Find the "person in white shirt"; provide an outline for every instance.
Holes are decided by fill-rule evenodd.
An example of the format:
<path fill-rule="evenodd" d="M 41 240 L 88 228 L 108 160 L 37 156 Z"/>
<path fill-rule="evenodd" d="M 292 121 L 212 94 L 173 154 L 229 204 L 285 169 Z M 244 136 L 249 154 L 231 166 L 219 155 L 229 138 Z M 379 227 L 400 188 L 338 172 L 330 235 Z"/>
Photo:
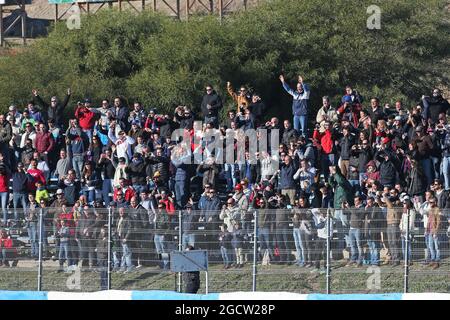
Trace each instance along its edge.
<path fill-rule="evenodd" d="M 124 157 L 123 158 L 127 159 L 127 163 L 132 157 L 132 146 L 135 142 L 135 139 L 132 138 L 126 135 L 126 134 L 123 130 L 119 131 L 118 136 L 118 137 L 114 134 L 115 124 L 111 124 L 108 134 L 109 139 L 114 143 L 116 147 L 117 157 L 120 158 Z"/>

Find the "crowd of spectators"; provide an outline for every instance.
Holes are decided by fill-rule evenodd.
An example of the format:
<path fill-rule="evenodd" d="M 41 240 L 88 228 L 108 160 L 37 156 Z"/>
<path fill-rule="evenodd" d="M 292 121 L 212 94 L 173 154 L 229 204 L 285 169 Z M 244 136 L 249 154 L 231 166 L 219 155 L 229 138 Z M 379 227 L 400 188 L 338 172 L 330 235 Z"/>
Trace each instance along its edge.
<path fill-rule="evenodd" d="M 450 217 L 446 210 L 450 205 L 450 125 L 446 124 L 449 104 L 437 89 L 413 106 L 404 106 L 401 101 L 383 103 L 375 96 L 366 101 L 359 92 L 348 86 L 334 106 L 328 96 L 322 97 L 322 104 L 315 115 L 311 113 L 310 88 L 299 76 L 294 90 L 281 75 L 282 88 L 292 97 L 292 119 L 267 118 L 273 110 L 267 108 L 260 95 L 241 86 L 237 93 L 228 81 L 226 90 L 236 105 L 226 113 L 226 119 L 221 119 L 222 98 L 211 85 L 207 85 L 200 108 L 177 107 L 173 114 L 162 114 L 156 108 L 147 109 L 138 101 L 128 105 L 123 97 L 101 100 L 101 106 L 94 106 L 89 98 L 73 104 L 70 88 L 62 101 L 52 96 L 49 102 L 32 89 L 32 98 L 23 109 L 11 104 L 7 114 L 0 114 L 0 196 L 3 228 L 1 248 L 8 246 L 6 229 L 26 228 L 31 244 L 31 256 L 37 258 L 38 216 L 41 208 L 45 209 L 46 235 L 54 235 L 57 240 L 57 256 L 61 265 L 105 266 L 107 256 L 107 209 L 113 207 L 113 266 L 118 270 L 129 271 L 154 259 L 161 261 L 161 267 L 167 268 L 172 231 L 178 226 L 178 210 L 182 211 L 182 245 L 199 247 L 195 231 L 200 224 L 205 232 L 203 249 L 220 251 L 225 268 L 243 266 L 248 258 L 244 250 L 252 230 L 253 211 L 258 210 L 260 258 L 275 261 L 319 268 L 329 225 L 337 230 L 338 248 L 350 251 L 349 265 L 361 265 L 364 261 L 379 266 L 381 246 L 388 247 L 392 265 L 398 265 L 405 251 L 406 212 L 414 225 L 420 224 L 427 250 L 423 262 L 434 268 L 439 267 L 441 247 L 448 244 L 447 230 Z M 183 161 L 194 156 L 170 138 L 175 129 L 183 129 L 190 135 L 192 150 L 206 150 L 205 141 L 196 146 L 195 138 L 214 128 L 223 137 L 232 132 L 235 146 L 247 130 L 267 130 L 269 147 L 272 133 L 279 129 L 279 146 L 251 155 L 248 149 L 243 158 L 231 163 L 218 164 L 215 153 L 209 153 L 199 165 Z M 203 120 L 203 130 L 194 131 L 194 120 Z M 296 257 L 289 253 L 291 238 L 295 245 Z M 267 170 L 274 162 L 280 165 L 273 173 Z M 327 222 L 329 208 L 333 209 L 332 224 Z M 2 250 L 3 265 L 7 265 L 7 254 Z M 149 249 L 156 249 L 157 257 L 150 256 Z M 55 180 L 56 193 L 48 187 Z M 72 118 L 66 123 L 64 113 L 68 113 Z M 368 245 L 367 256 L 363 252 L 364 243 Z"/>

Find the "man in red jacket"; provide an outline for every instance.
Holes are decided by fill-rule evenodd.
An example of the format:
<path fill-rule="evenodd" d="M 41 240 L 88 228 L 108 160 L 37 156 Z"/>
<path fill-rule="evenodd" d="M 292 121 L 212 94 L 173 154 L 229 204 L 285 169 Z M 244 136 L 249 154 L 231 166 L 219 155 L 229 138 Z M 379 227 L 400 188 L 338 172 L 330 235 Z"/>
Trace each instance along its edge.
<path fill-rule="evenodd" d="M 120 190 L 124 196 L 125 202 L 126 200 L 129 204 L 130 202 L 132 197 L 136 196 L 136 192 L 132 187 L 128 185 L 128 181 L 126 179 L 123 178 L 119 179 L 119 182 L 120 186 L 114 189 L 113 200 L 117 202 L 118 198 L 117 194 Z"/>
<path fill-rule="evenodd" d="M 41 123 L 40 125 L 39 123 L 39 129 L 36 134 L 35 142 L 36 150 L 39 154 L 41 154 L 44 159 L 47 163 L 48 165 L 48 154 L 53 150 L 55 143 L 52 135 L 48 130 L 45 124 Z"/>
<path fill-rule="evenodd" d="M 3 265 L 3 267 L 10 267 L 9 261 L 11 261 L 13 267 L 17 266 L 18 261 L 17 258 L 17 251 L 10 236 L 8 234 L 6 230 L 1 230 L 0 235 L 0 247 L 1 265 Z"/>
<path fill-rule="evenodd" d="M 38 181 L 42 182 L 43 186 L 44 185 L 46 184 L 46 180 L 43 172 L 36 167 L 38 163 L 36 159 L 32 159 L 30 164 L 32 168 L 27 171 L 33 178 L 32 181 L 28 181 L 28 190 L 33 192 L 37 189 L 35 183 Z"/>
<path fill-rule="evenodd" d="M 314 138 L 316 144 L 319 148 L 321 155 L 321 173 L 323 173 L 326 179 L 328 179 L 329 173 L 329 166 L 333 166 L 336 165 L 334 151 L 335 150 L 334 145 L 335 143 L 331 126 L 329 122 L 325 122 L 324 127 L 325 128 L 324 132 L 320 132 L 319 129 L 320 125 L 316 125 L 313 135 L 313 140 Z"/>
<path fill-rule="evenodd" d="M 88 137 L 90 142 L 92 139 L 92 131 L 94 127 L 97 118 L 97 114 L 99 111 L 94 108 L 90 108 L 91 106 L 91 100 L 86 98 L 83 105 L 80 101 L 75 112 L 75 118 L 78 119 L 79 124 L 83 132 L 85 132 Z"/>

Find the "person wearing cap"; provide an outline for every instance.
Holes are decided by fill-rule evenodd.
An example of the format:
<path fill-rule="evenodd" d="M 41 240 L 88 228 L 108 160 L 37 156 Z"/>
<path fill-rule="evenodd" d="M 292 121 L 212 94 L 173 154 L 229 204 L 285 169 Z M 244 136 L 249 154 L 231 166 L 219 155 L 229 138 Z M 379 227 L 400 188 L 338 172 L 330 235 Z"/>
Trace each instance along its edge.
<path fill-rule="evenodd" d="M 84 100 L 84 104 L 79 102 L 75 111 L 75 118 L 77 119 L 82 130 L 88 137 L 90 142 L 92 139 L 92 132 L 94 128 L 95 123 L 98 117 L 99 113 L 95 108 L 91 108 L 91 100 L 87 98 Z"/>
<path fill-rule="evenodd" d="M 20 134 L 23 116 L 22 115 L 17 109 L 16 105 L 11 105 L 8 110 L 8 117 L 10 117 L 9 122 L 11 123 L 12 127 L 13 135 L 15 135 L 16 136 Z"/>
<path fill-rule="evenodd" d="M 71 90 L 72 89 L 68 88 L 65 98 L 61 104 L 56 96 L 52 96 L 50 100 L 50 104 L 44 101 L 41 96 L 39 96 L 38 92 L 35 88 L 32 92 L 35 100 L 37 104 L 41 106 L 43 112 L 44 122 L 51 119 L 55 120 L 56 126 L 61 128 L 63 125 L 63 113 L 70 99 L 71 95 Z"/>
<path fill-rule="evenodd" d="M 144 136 L 144 131 L 141 127 L 141 125 L 140 121 L 136 120 L 134 120 L 130 122 L 131 124 L 131 128 L 128 133 L 128 135 L 136 141 L 138 136 Z"/>
<path fill-rule="evenodd" d="M 195 246 L 196 240 L 196 236 L 195 232 L 197 229 L 197 225 L 199 217 L 198 212 L 194 210 L 192 202 L 187 202 L 185 210 L 182 211 L 182 248 L 186 248 L 188 246 Z"/>
<path fill-rule="evenodd" d="M 54 200 L 50 206 L 52 208 L 60 208 L 64 206 L 67 206 L 67 201 L 65 197 L 64 190 L 60 188 L 56 190 L 56 199 Z"/>

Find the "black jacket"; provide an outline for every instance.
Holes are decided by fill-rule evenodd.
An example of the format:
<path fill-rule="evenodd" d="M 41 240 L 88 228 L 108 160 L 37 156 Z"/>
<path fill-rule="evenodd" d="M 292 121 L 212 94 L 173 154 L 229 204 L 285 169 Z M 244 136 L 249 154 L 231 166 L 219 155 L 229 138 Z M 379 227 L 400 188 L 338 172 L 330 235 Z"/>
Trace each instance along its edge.
<path fill-rule="evenodd" d="M 354 143 L 354 140 L 352 136 L 351 135 L 344 136 L 342 136 L 340 140 L 339 139 L 340 153 L 340 158 L 343 160 L 349 160 L 350 158 L 351 148 Z"/>
<path fill-rule="evenodd" d="M 14 172 L 12 176 L 13 182 L 13 193 L 26 193 L 28 190 L 27 185 L 29 181 L 33 181 L 33 179 L 31 175 L 27 173 L 21 172 Z"/>
<path fill-rule="evenodd" d="M 59 183 L 58 187 L 63 189 L 64 190 L 64 194 L 68 205 L 74 205 L 76 201 L 79 197 L 80 195 L 81 185 L 79 181 L 74 181 L 73 183 L 67 184 L 62 180 Z"/>
<path fill-rule="evenodd" d="M 41 106 L 44 112 L 42 112 L 43 117 L 45 122 L 46 122 L 52 118 L 55 122 L 57 126 L 61 127 L 63 123 L 63 113 L 70 99 L 70 95 L 67 95 L 62 103 L 58 103 L 55 108 L 53 108 L 47 103 L 38 95 L 35 98 L 36 103 Z"/>
<path fill-rule="evenodd" d="M 146 166 L 147 165 L 145 161 L 141 159 L 141 161 L 137 162 L 131 161 L 128 166 L 127 166 L 125 171 L 130 175 L 131 181 L 133 185 L 146 185 Z"/>
<path fill-rule="evenodd" d="M 100 171 L 103 176 L 102 180 L 103 179 L 114 179 L 115 171 L 116 170 L 111 160 L 104 158 L 102 159 L 101 159 L 97 165 L 97 167 Z"/>
<path fill-rule="evenodd" d="M 222 101 L 220 97 L 214 89 L 211 94 L 208 94 L 204 95 L 202 100 L 201 107 L 202 112 L 204 117 L 209 116 L 213 116 L 217 117 L 218 116 L 218 112 L 222 107 Z M 207 109 L 207 105 L 211 105 L 212 109 Z"/>

